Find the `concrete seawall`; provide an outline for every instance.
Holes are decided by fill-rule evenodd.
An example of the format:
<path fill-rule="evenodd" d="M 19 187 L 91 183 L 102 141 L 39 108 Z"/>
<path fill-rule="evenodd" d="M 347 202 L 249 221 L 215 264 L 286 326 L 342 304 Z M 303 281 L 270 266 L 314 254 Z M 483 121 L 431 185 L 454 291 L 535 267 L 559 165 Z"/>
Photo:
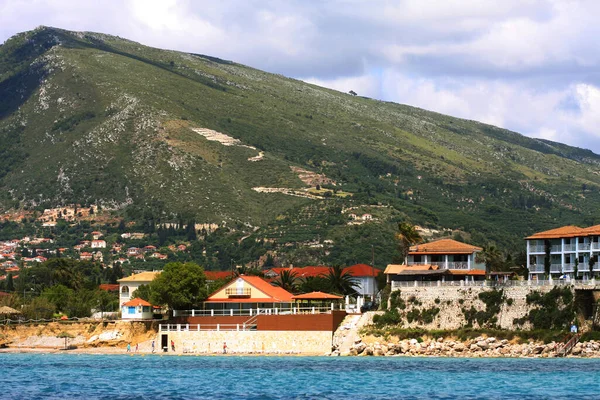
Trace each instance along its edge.
<path fill-rule="evenodd" d="M 199 332 L 189 331 L 181 331 L 177 332 L 162 332 L 157 335 L 157 352 L 166 335 L 168 344 L 172 339 L 175 343 L 176 353 L 218 354 L 223 352 L 223 342 L 227 343 L 228 353 L 235 354 L 315 354 L 322 355 L 331 351 L 332 343 L 332 332 L 328 331 L 203 331 Z"/>

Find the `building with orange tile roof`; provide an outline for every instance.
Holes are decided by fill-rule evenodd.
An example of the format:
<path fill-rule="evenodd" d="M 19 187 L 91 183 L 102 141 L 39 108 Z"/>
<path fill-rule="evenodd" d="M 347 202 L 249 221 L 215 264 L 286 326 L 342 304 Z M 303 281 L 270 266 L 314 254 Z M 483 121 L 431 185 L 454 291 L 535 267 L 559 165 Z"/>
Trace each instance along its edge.
<path fill-rule="evenodd" d="M 215 292 L 206 300 L 205 304 L 208 309 L 221 310 L 246 310 L 260 308 L 290 308 L 293 301 L 291 293 L 279 287 L 273 286 L 268 282 L 257 276 L 250 276 L 240 275 Z"/>
<path fill-rule="evenodd" d="M 127 320 L 145 320 L 153 318 L 153 306 L 148 302 L 140 298 L 136 298 L 124 303 L 123 303 L 121 307 L 121 311 L 122 319 Z"/>
<path fill-rule="evenodd" d="M 343 272 L 349 274 L 357 285 L 355 289 L 358 294 L 362 296 L 366 295 L 371 296 L 375 293 L 377 288 L 376 281 L 377 276 L 381 274 L 381 270 L 366 264 L 356 264 L 345 268 L 344 267 Z M 305 267 L 290 267 L 271 268 L 265 272 L 265 278 L 274 279 L 280 275 L 282 271 L 288 271 L 293 272 L 296 278 L 305 279 L 311 277 L 324 277 L 328 275 L 331 267 L 325 266 L 309 266 Z"/>
<path fill-rule="evenodd" d="M 525 238 L 527 246 L 527 268 L 529 272 L 529 279 L 545 279 L 547 274 L 554 278 L 563 277 L 571 279 L 586 279 L 592 277 L 600 276 L 600 266 L 597 261 L 600 253 L 600 225 L 584 228 L 569 225 L 533 234 Z"/>
<path fill-rule="evenodd" d="M 480 247 L 464 243 L 451 239 L 440 239 L 431 242 L 415 245 L 410 247 L 404 264 L 391 264 L 386 267 L 385 273 L 390 281 L 449 281 L 467 280 L 471 281 L 485 279 L 485 264 L 478 259 L 477 254 L 484 249 Z"/>
<path fill-rule="evenodd" d="M 152 280 L 162 271 L 147 271 L 136 274 L 133 274 L 127 277 L 118 280 L 119 286 L 119 293 L 121 305 L 122 304 L 130 300 L 131 300 L 131 295 L 142 285 L 149 285 Z"/>

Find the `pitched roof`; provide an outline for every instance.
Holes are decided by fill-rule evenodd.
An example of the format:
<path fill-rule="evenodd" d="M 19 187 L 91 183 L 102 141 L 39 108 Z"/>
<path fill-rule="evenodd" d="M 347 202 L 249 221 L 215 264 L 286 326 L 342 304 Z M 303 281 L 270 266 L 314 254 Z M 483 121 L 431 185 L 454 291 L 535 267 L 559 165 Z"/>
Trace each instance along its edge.
<path fill-rule="evenodd" d="M 118 282 L 150 282 L 158 275 L 163 271 L 146 271 L 141 273 L 135 274 L 133 274 L 129 276 L 118 280 Z"/>
<path fill-rule="evenodd" d="M 478 269 L 468 270 L 451 270 L 453 269 L 449 270 L 449 271 L 451 275 L 468 276 L 485 276 L 487 271 Z"/>
<path fill-rule="evenodd" d="M 284 267 L 272 268 L 268 271 L 271 271 L 277 275 L 280 275 L 282 271 L 290 271 L 298 278 L 316 277 L 328 275 L 331 267 L 327 266 L 308 266 L 304 267 L 298 267 L 290 268 Z M 355 264 L 355 265 L 344 268 L 343 271 L 354 277 L 371 276 L 375 276 L 381 273 L 382 271 L 365 264 Z"/>
<path fill-rule="evenodd" d="M 576 226 L 565 226 L 553 229 L 536 233 L 526 238 L 527 239 L 546 239 L 563 238 L 580 236 L 585 234 L 586 229 L 581 228 Z M 590 228 L 595 228 L 594 226 Z"/>
<path fill-rule="evenodd" d="M 152 306 L 150 303 L 140 298 L 136 298 L 124 303 L 123 302 L 123 306 L 131 307 L 140 306 Z"/>
<path fill-rule="evenodd" d="M 336 295 L 318 291 L 314 292 L 298 295 L 293 296 L 292 298 L 296 300 L 321 300 L 340 299 L 344 299 L 342 298 L 344 297 Z"/>
<path fill-rule="evenodd" d="M 386 268 L 384 272 L 386 274 L 402 274 L 406 271 L 411 273 L 417 271 L 432 271 L 440 269 L 437 265 L 423 264 L 408 265 L 402 264 L 403 265 L 397 264 L 389 264 Z"/>
<path fill-rule="evenodd" d="M 221 299 L 216 299 L 211 295 L 206 302 L 216 302 L 220 303 L 225 302 L 232 302 L 236 303 L 243 302 L 261 303 L 266 302 L 266 303 L 279 302 L 292 302 L 292 294 L 282 288 L 273 286 L 263 279 L 257 276 L 251 276 L 241 275 L 235 278 L 226 285 L 224 286 L 229 286 L 230 284 L 238 279 L 242 279 L 250 285 L 266 295 L 268 298 L 253 298 L 243 299 L 239 298 Z M 222 288 L 215 293 L 219 292 L 224 288 Z"/>
<path fill-rule="evenodd" d="M 343 269 L 344 271 L 354 277 L 372 276 L 376 276 L 382 273 L 382 271 L 369 265 L 365 264 L 356 264 L 351 266 Z"/>
<path fill-rule="evenodd" d="M 409 248 L 409 255 L 434 254 L 471 254 L 476 251 L 482 251 L 482 248 L 450 239 L 442 239 L 431 242 L 415 245 Z"/>
<path fill-rule="evenodd" d="M 100 284 L 99 287 L 100 290 L 111 291 L 119 291 L 119 285 L 117 284 Z"/>
<path fill-rule="evenodd" d="M 588 235 L 600 235 L 600 225 L 596 225 L 586 228 L 584 228 L 583 231 Z"/>
<path fill-rule="evenodd" d="M 232 272 L 228 271 L 204 271 L 207 280 L 212 280 L 212 281 L 221 279 L 230 280 L 232 276 Z"/>

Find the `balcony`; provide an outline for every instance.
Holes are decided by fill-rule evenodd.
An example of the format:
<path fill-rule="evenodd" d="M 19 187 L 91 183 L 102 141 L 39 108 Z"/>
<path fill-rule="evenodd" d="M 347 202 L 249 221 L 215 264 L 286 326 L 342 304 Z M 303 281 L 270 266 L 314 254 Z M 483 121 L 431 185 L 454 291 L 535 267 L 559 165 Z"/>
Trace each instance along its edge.
<path fill-rule="evenodd" d="M 532 253 L 545 253 L 545 246 L 543 245 L 531 245 L 530 243 L 529 248 L 529 252 Z"/>
<path fill-rule="evenodd" d="M 562 252 L 562 245 L 552 245 L 551 248 L 551 252 L 554 253 L 558 253 Z"/>
<path fill-rule="evenodd" d="M 579 243 L 578 246 L 578 250 L 581 251 L 589 251 L 590 249 L 590 243 Z"/>
<path fill-rule="evenodd" d="M 578 272 L 588 272 L 590 271 L 589 264 L 585 263 L 583 264 L 579 264 L 577 270 L 578 268 Z"/>
<path fill-rule="evenodd" d="M 247 298 L 251 297 L 251 288 L 227 288 L 225 292 L 228 297 L 231 298 Z"/>
<path fill-rule="evenodd" d="M 560 264 L 551 264 L 550 269 L 550 273 L 561 273 L 562 271 L 562 265 Z"/>
<path fill-rule="evenodd" d="M 591 245 L 591 249 L 594 250 L 600 250 L 600 243 L 598 242 L 592 242 Z"/>
<path fill-rule="evenodd" d="M 566 252 L 574 252 L 576 249 L 576 245 L 574 244 L 565 244 L 563 247 L 563 251 Z"/>
<path fill-rule="evenodd" d="M 566 273 L 569 272 L 574 272 L 575 268 L 575 264 L 564 264 L 563 267 L 562 272 Z"/>
<path fill-rule="evenodd" d="M 536 265 L 532 264 L 531 266 L 530 264 L 529 271 L 531 273 L 543 273 L 545 272 L 543 264 L 538 264 Z"/>

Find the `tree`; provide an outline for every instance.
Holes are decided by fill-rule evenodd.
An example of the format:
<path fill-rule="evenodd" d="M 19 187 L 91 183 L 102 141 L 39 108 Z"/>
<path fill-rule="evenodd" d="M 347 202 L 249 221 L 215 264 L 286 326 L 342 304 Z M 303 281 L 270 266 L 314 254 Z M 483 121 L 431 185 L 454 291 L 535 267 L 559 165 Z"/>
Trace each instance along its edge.
<path fill-rule="evenodd" d="M 357 96 L 357 93 L 355 91 L 351 90 L 350 89 L 349 94 L 350 94 L 354 96 Z"/>
<path fill-rule="evenodd" d="M 150 284 L 151 296 L 151 303 L 156 304 L 166 305 L 171 309 L 190 309 L 201 304 L 208 297 L 206 279 L 203 268 L 197 264 L 189 262 L 184 264 L 179 262 L 173 262 L 165 265 L 163 272 L 154 279 Z"/>
<path fill-rule="evenodd" d="M 504 269 L 504 263 L 502 254 L 498 248 L 494 245 L 490 245 L 485 247 L 481 255 L 486 267 L 486 273 L 493 271 L 500 271 Z"/>
<path fill-rule="evenodd" d="M 335 266 L 330 268 L 327 276 L 326 277 L 330 287 L 330 290 L 336 293 L 343 295 L 355 295 L 358 285 L 354 278 L 350 274 L 343 270 L 343 268 L 339 266 Z"/>
<path fill-rule="evenodd" d="M 285 290 L 289 292 L 295 293 L 297 290 L 297 283 L 296 285 L 297 280 L 296 273 L 293 271 L 287 270 L 283 270 L 280 274 L 278 278 L 273 282 L 273 285 L 280 287 Z"/>
<path fill-rule="evenodd" d="M 7 275 L 6 284 L 6 289 L 9 293 L 10 292 L 14 291 L 15 288 L 14 287 L 13 277 L 12 273 L 10 273 Z"/>
<path fill-rule="evenodd" d="M 49 301 L 55 305 L 58 311 L 64 311 L 66 308 L 70 300 L 74 295 L 74 291 L 71 289 L 61 284 L 57 284 L 44 290 L 42 293 L 42 296 L 47 298 Z"/>
<path fill-rule="evenodd" d="M 398 223 L 398 231 L 395 236 L 398 241 L 398 249 L 400 253 L 403 263 L 407 255 L 410 247 L 411 246 L 420 243 L 424 240 L 422 238 L 420 235 L 412 224 L 406 222 Z"/>
<path fill-rule="evenodd" d="M 118 299 L 118 295 L 109 292 L 104 290 L 97 290 L 95 296 L 96 309 L 101 312 L 101 316 L 103 319 L 103 313 L 109 311 L 114 311 L 118 306 L 119 301 Z M 140 285 L 146 287 L 149 285 Z M 138 290 L 133 293 L 135 294 Z"/>
<path fill-rule="evenodd" d="M 132 293 L 131 298 L 139 298 L 148 301 L 150 301 L 151 297 L 151 289 L 150 285 L 141 285 Z"/>

